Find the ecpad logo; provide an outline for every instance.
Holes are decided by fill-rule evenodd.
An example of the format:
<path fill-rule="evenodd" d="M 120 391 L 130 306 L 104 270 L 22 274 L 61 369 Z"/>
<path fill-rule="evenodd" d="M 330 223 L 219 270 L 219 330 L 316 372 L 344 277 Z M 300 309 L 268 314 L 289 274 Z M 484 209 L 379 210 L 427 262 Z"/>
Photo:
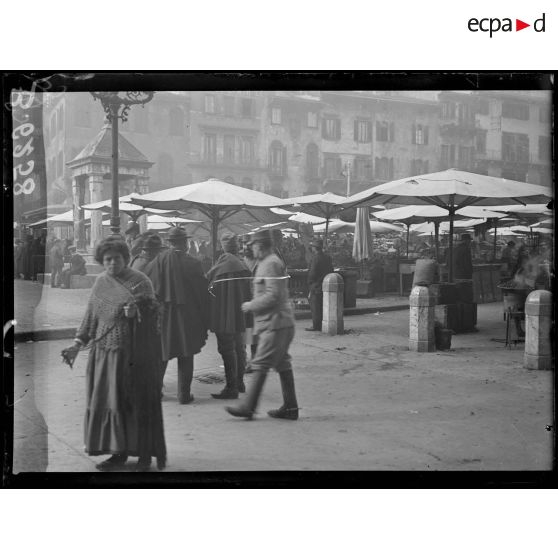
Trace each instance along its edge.
<path fill-rule="evenodd" d="M 514 32 L 512 18 L 484 18 L 480 19 L 472 18 L 468 22 L 468 29 L 472 32 L 489 32 L 489 36 L 491 39 L 493 34 L 500 31 L 505 32 Z M 545 13 L 543 13 L 541 17 L 535 20 L 533 24 L 533 28 L 535 32 L 545 32 Z M 515 31 L 519 31 L 531 26 L 532 25 L 516 18 L 515 21 Z"/>

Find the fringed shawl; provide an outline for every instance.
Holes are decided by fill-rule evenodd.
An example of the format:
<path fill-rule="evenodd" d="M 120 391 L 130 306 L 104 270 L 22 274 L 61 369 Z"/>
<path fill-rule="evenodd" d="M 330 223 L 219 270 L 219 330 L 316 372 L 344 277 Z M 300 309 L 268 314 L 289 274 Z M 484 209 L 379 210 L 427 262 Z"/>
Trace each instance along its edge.
<path fill-rule="evenodd" d="M 142 307 L 152 309 L 156 303 L 151 282 L 145 274 L 127 267 L 118 277 L 113 277 L 104 272 L 97 279 L 92 290 L 85 315 L 76 336 L 86 343 L 94 342 L 100 347 L 106 349 L 116 349 L 121 348 L 130 340 L 130 321 L 124 315 L 123 306 L 135 301 L 139 308 L 141 318 Z"/>

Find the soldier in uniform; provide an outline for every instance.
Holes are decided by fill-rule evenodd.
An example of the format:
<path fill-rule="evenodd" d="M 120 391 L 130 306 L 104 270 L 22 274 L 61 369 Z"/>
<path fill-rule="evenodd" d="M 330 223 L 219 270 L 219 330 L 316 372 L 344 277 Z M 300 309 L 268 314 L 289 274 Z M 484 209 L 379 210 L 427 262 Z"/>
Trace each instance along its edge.
<path fill-rule="evenodd" d="M 188 255 L 187 233 L 183 228 L 175 227 L 169 231 L 168 239 L 171 247 L 167 250 L 161 252 L 144 268 L 144 273 L 151 279 L 156 296 L 163 308 L 161 324 L 161 337 L 162 359 L 161 385 L 168 361 L 174 358 L 178 358 L 178 400 L 180 404 L 187 404 L 195 400 L 191 393 L 191 385 L 193 377 L 194 355 L 199 353 L 206 342 L 209 322 L 209 302 L 208 283 L 199 261 Z"/>
<path fill-rule="evenodd" d="M 309 293 L 309 300 L 312 316 L 312 328 L 306 328 L 307 331 L 321 331 L 323 311 L 323 297 L 322 284 L 324 277 L 328 274 L 333 272 L 333 267 L 331 257 L 323 252 L 323 241 L 319 239 L 315 239 L 310 244 L 313 254 L 310 264 L 308 275 Z"/>
<path fill-rule="evenodd" d="M 239 392 L 244 394 L 245 388 L 243 380 L 246 364 L 245 336 L 246 324 L 246 316 L 241 309 L 242 303 L 251 299 L 250 284 L 252 273 L 238 256 L 238 243 L 236 235 L 226 232 L 221 238 L 221 245 L 224 252 L 207 274 L 210 288 L 210 329 L 216 334 L 218 351 L 222 358 L 225 370 L 226 386 L 220 393 L 211 395 L 217 399 L 237 399 Z"/>
<path fill-rule="evenodd" d="M 251 419 L 256 409 L 269 369 L 273 368 L 279 373 L 283 397 L 283 405 L 278 409 L 269 411 L 268 415 L 273 418 L 294 420 L 298 419 L 298 408 L 291 359 L 288 350 L 294 336 L 294 313 L 288 297 L 288 279 L 284 265 L 278 256 L 274 253 L 272 236 L 267 229 L 255 233 L 250 242 L 254 255 L 259 261 L 253 281 L 254 291 L 252 300 L 242 304 L 243 312 L 254 312 L 254 329 L 259 338 L 256 353 L 251 362 L 251 367 L 254 377 L 244 402 L 236 407 L 225 407 L 232 416 Z"/>

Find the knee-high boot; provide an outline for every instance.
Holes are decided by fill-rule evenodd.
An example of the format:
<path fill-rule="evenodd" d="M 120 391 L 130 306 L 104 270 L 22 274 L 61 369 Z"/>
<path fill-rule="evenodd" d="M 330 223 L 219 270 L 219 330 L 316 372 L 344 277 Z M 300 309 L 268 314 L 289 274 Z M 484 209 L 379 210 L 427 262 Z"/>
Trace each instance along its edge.
<path fill-rule="evenodd" d="M 246 353 L 245 346 L 241 345 L 240 347 L 237 347 L 236 361 L 237 363 L 237 385 L 239 393 L 245 393 L 246 390 L 244 382 L 244 375 L 246 367 Z"/>
<path fill-rule="evenodd" d="M 239 394 L 237 379 L 237 362 L 236 353 L 232 352 L 233 353 L 227 353 L 222 356 L 225 371 L 226 385 L 224 389 L 219 393 L 215 394 L 211 394 L 213 398 L 220 399 L 237 399 Z"/>
<path fill-rule="evenodd" d="M 257 369 L 253 369 L 253 379 L 245 398 L 242 404 L 236 407 L 226 407 L 227 412 L 234 416 L 248 419 L 252 419 L 254 413 L 257 407 L 260 396 L 264 386 L 267 374 L 267 370 Z"/>
<path fill-rule="evenodd" d="M 187 356 L 178 357 L 178 373 L 177 396 L 180 404 L 187 404 L 193 401 L 194 399 L 190 392 L 193 375 L 193 355 L 189 355 Z"/>
<path fill-rule="evenodd" d="M 293 371 L 291 369 L 279 372 L 281 386 L 283 397 L 283 405 L 278 409 L 269 411 L 267 414 L 273 418 L 279 418 L 291 420 L 298 420 L 298 405 L 296 396 Z"/>

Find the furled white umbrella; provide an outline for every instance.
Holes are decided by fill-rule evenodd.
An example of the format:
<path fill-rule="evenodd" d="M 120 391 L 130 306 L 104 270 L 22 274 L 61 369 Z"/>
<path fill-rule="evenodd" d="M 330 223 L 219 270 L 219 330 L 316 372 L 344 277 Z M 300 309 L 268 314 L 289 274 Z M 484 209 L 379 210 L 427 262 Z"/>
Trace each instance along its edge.
<path fill-rule="evenodd" d="M 219 225 L 224 221 L 241 225 L 252 224 L 261 224 L 277 222 L 277 215 L 269 210 L 273 207 L 283 207 L 291 204 L 284 200 L 267 194 L 214 179 L 207 181 L 175 187 L 140 196 L 132 195 L 131 201 L 145 208 L 164 209 L 171 209 L 179 211 L 185 217 L 204 221 L 209 220 L 211 224 L 211 233 L 213 248 L 213 260 L 215 260 L 217 251 Z"/>
<path fill-rule="evenodd" d="M 494 206 L 510 204 L 546 203 L 553 197 L 550 188 L 526 183 L 461 171 L 453 169 L 391 181 L 351 196 L 344 202 L 346 207 L 369 205 L 373 203 L 393 203 L 399 205 L 434 205 L 448 210 L 450 225 L 449 248 L 449 282 L 453 280 L 453 260 L 451 256 L 453 249 L 453 225 L 456 211 L 471 205 Z"/>
<path fill-rule="evenodd" d="M 352 253 L 353 259 L 357 262 L 361 262 L 370 259 L 372 256 L 373 247 L 372 234 L 370 224 L 369 211 L 369 207 L 359 207 L 357 210 L 357 214 L 355 224 L 355 231 L 353 241 L 353 248 Z"/>

